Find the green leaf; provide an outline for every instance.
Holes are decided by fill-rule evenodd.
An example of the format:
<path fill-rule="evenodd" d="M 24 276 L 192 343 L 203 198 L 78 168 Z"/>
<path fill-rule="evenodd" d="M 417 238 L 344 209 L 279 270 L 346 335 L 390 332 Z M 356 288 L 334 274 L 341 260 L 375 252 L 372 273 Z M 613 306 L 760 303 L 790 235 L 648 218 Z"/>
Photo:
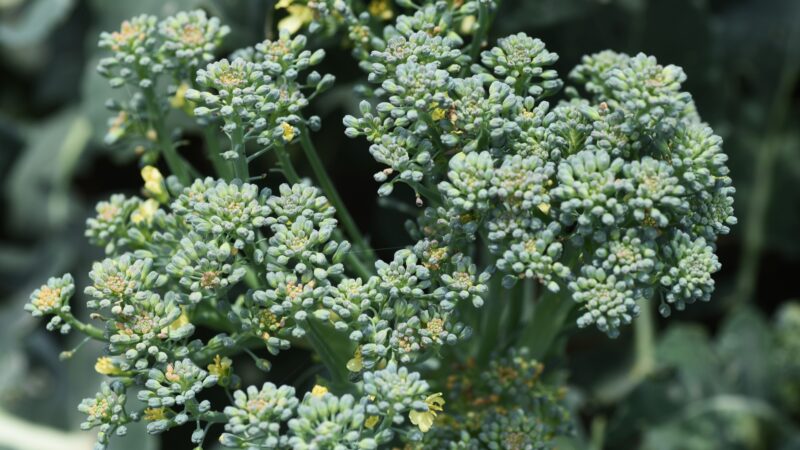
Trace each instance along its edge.
<path fill-rule="evenodd" d="M 0 44 L 8 47 L 21 48 L 39 43 L 45 39 L 55 27 L 65 20 L 74 5 L 74 0 L 36 0 L 31 2 L 14 21 L 3 21 L 0 25 Z"/>
<path fill-rule="evenodd" d="M 84 151 L 92 131 L 88 121 L 84 116 L 77 114 L 75 110 L 69 109 L 41 124 L 28 128 L 25 133 L 28 144 L 26 150 L 12 168 L 10 176 L 6 179 L 5 192 L 9 201 L 8 224 L 22 234 L 33 235 L 66 223 L 73 211 L 68 185 L 81 155 Z"/>

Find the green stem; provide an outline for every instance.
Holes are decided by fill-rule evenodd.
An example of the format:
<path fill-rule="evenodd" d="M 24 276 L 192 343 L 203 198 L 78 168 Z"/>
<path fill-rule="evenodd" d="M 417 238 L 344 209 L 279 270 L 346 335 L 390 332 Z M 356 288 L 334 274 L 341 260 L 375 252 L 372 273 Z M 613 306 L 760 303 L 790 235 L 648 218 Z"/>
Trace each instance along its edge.
<path fill-rule="evenodd" d="M 640 315 L 635 319 L 634 324 L 635 354 L 635 360 L 632 372 L 643 379 L 654 370 L 656 365 L 655 356 L 655 340 L 654 323 L 653 302 L 649 300 L 641 301 Z"/>
<path fill-rule="evenodd" d="M 188 185 L 192 179 L 186 165 L 178 154 L 173 142 L 165 125 L 165 118 L 162 110 L 159 106 L 155 92 L 152 88 L 144 89 L 146 103 L 150 119 L 150 124 L 156 133 L 159 148 L 170 170 L 183 184 Z"/>
<path fill-rule="evenodd" d="M 489 290 L 486 300 L 485 310 L 481 315 L 481 330 L 478 336 L 480 344 L 477 361 L 482 364 L 487 362 L 492 351 L 496 349 L 498 340 L 498 333 L 502 319 L 502 312 L 506 304 L 510 300 L 509 291 L 502 288 L 502 275 L 496 274 L 490 279 Z"/>
<path fill-rule="evenodd" d="M 591 423 L 590 434 L 590 450 L 602 450 L 604 445 L 606 431 L 607 425 L 607 419 L 602 415 L 594 418 Z"/>
<path fill-rule="evenodd" d="M 200 419 L 201 420 L 208 423 L 225 423 L 228 421 L 228 417 L 224 413 L 220 412 L 213 411 L 209 411 L 201 414 Z"/>
<path fill-rule="evenodd" d="M 795 86 L 800 72 L 800 58 L 797 57 L 800 44 L 800 25 L 795 22 L 787 42 L 785 61 L 773 97 L 771 107 L 766 117 L 766 134 L 755 156 L 753 188 L 745 216 L 742 253 L 740 259 L 741 263 L 737 276 L 737 281 L 730 305 L 735 306 L 751 299 L 756 287 L 756 283 L 765 233 L 764 229 L 773 186 L 774 170 L 781 144 L 780 132 L 786 125 L 792 106 L 792 98 L 791 93 Z"/>
<path fill-rule="evenodd" d="M 216 331 L 232 332 L 235 331 L 232 324 L 225 315 L 221 314 L 217 309 L 211 306 L 203 306 L 206 304 L 202 304 L 191 315 L 192 324 L 204 326 Z"/>
<path fill-rule="evenodd" d="M 330 374 L 331 378 L 331 388 L 337 392 L 346 392 L 350 390 L 352 386 L 349 380 L 349 372 L 346 367 L 347 361 L 347 357 L 351 354 L 342 348 L 338 349 L 333 348 L 336 342 L 331 333 L 325 333 L 328 335 L 324 337 L 320 328 L 324 326 L 311 316 L 306 320 L 307 328 L 307 335 L 312 346 Z"/>
<path fill-rule="evenodd" d="M 63 320 L 73 328 L 90 337 L 97 340 L 106 341 L 104 331 L 100 329 L 89 324 L 84 323 L 75 318 L 70 312 L 59 315 Z"/>
<path fill-rule="evenodd" d="M 233 151 L 237 154 L 237 158 L 234 161 L 234 176 L 239 179 L 245 182 L 249 180 L 249 171 L 247 158 L 245 148 L 244 132 L 241 123 L 236 123 L 235 130 L 231 133 L 230 138 Z"/>
<path fill-rule="evenodd" d="M 561 331 L 564 323 L 573 306 L 572 300 L 566 295 L 563 290 L 558 293 L 553 293 L 547 290 L 544 291 L 539 302 L 535 307 L 532 320 L 527 324 L 520 338 L 520 344 L 529 348 L 533 358 L 541 359 L 549 353 L 554 342 Z"/>
<path fill-rule="evenodd" d="M 301 180 L 294 167 L 292 163 L 291 158 L 284 146 L 278 146 L 276 154 L 282 170 L 287 180 L 288 181 L 293 184 L 299 183 Z"/>
<path fill-rule="evenodd" d="M 232 345 L 226 345 L 221 341 L 217 340 L 191 355 L 192 360 L 200 366 L 204 366 L 210 363 L 216 355 L 225 356 L 232 355 L 240 352 L 245 348 L 257 348 L 265 346 L 264 342 L 251 334 L 235 334 L 231 336 L 234 341 Z"/>
<path fill-rule="evenodd" d="M 442 197 L 438 190 L 434 188 L 429 187 L 422 183 L 411 182 L 410 184 L 417 194 L 422 196 L 426 198 L 431 205 L 437 206 L 442 204 Z"/>
<path fill-rule="evenodd" d="M 204 138 L 206 145 L 207 156 L 211 162 L 217 176 L 227 181 L 232 180 L 232 173 L 230 163 L 222 158 L 220 146 L 215 128 L 212 124 L 207 124 L 209 125 L 202 126 Z"/>
<path fill-rule="evenodd" d="M 300 125 L 300 139 L 301 145 L 312 169 L 323 191 L 336 210 L 338 215 L 347 234 L 359 250 L 364 253 L 368 260 L 377 260 L 376 255 L 359 230 L 354 220 L 350 214 L 323 165 L 309 136 L 309 132 L 305 125 Z"/>
<path fill-rule="evenodd" d="M 374 272 L 351 251 L 345 255 L 345 260 L 352 269 L 365 281 L 369 279 Z M 337 229 L 333 237 L 337 240 L 344 240 L 344 236 L 342 235 L 341 231 Z"/>
<path fill-rule="evenodd" d="M 525 305 L 530 304 L 534 301 L 536 290 L 536 285 L 533 280 L 524 280 L 522 287 L 512 292 L 509 299 L 504 320 L 504 325 L 506 329 L 503 342 L 506 345 L 510 344 L 519 334 L 519 326 L 523 319 Z"/>
<path fill-rule="evenodd" d="M 654 304 L 650 298 L 640 302 L 640 315 L 634 320 L 634 349 L 635 355 L 632 365 L 627 369 L 603 382 L 597 387 L 593 397 L 599 404 L 607 405 L 615 403 L 626 397 L 656 370 L 654 316 Z"/>
<path fill-rule="evenodd" d="M 483 2 L 479 2 L 478 19 L 478 28 L 470 45 L 470 58 L 474 63 L 477 59 L 478 55 L 483 42 L 486 38 L 488 34 L 488 30 L 491 22 L 488 6 Z"/>

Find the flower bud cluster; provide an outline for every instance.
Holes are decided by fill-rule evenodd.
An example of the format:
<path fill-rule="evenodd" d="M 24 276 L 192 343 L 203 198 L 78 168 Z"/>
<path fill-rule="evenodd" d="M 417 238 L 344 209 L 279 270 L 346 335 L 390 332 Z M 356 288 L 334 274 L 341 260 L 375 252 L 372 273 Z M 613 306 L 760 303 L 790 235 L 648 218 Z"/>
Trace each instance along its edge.
<path fill-rule="evenodd" d="M 192 83 L 198 68 L 212 61 L 223 39 L 230 31 L 229 27 L 220 24 L 219 19 L 207 16 L 201 9 L 189 12 L 181 12 L 160 21 L 155 16 L 143 15 L 124 21 L 118 31 L 100 33 L 99 46 L 111 53 L 99 61 L 97 70 L 115 88 L 130 86 L 134 88 L 134 94 L 124 100 L 109 100 L 107 107 L 117 114 L 109 122 L 109 129 L 105 139 L 108 144 L 114 144 L 125 138 L 141 154 L 146 162 L 150 162 L 156 150 L 155 142 L 160 138 L 153 127 L 163 116 L 170 106 L 182 109 L 185 105 L 184 92 Z"/>
<path fill-rule="evenodd" d="M 94 368 L 111 379 L 78 407 L 87 417 L 82 428 L 99 428 L 97 448 L 104 449 L 111 434 L 125 435 L 127 423 L 144 419 L 151 434 L 190 423 L 197 426 L 190 440 L 201 449 L 209 425 L 225 424 L 220 443 L 226 448 L 371 449 L 400 442 L 423 448 L 548 448 L 572 427 L 561 390 L 542 381 L 543 366 L 521 347 L 494 356 L 479 342 L 477 360 L 465 359 L 439 384 L 408 368 L 431 369 L 430 356 L 456 355 L 443 348 L 466 340 L 477 326 L 501 317 L 477 318 L 472 309 L 513 296 L 500 291 L 526 279 L 577 305 L 577 326 L 594 326 L 613 337 L 635 318 L 643 301 L 658 299 L 662 315 L 711 296 L 719 266 L 714 241 L 735 223 L 731 182 L 719 137 L 698 117 L 690 95 L 680 90 L 685 76 L 679 67 L 659 65 L 653 57 L 603 52 L 586 57 L 570 74 L 566 101 L 546 102 L 564 86 L 553 66 L 559 57 L 538 40 L 523 34 L 508 36 L 481 54 L 486 24 L 497 4 L 492 0 L 396 2 L 408 12 L 376 34 L 373 29 L 395 13 L 389 1 L 374 0 L 359 14 L 344 0 L 281 0 L 276 6 L 289 12 L 278 36 L 215 62 L 214 54 L 229 29 L 200 11 L 179 13 L 160 22 L 148 15 L 125 22 L 119 32 L 102 34 L 100 45 L 112 53 L 99 66 L 112 85 L 137 88 L 125 103 L 114 102 L 113 140 L 136 134 L 146 145 L 165 144 L 166 99 L 157 91 L 162 73 L 172 76 L 169 92 L 205 125 L 220 124 L 232 143 L 224 158 L 232 160 L 235 180 L 211 157 L 223 179 L 190 179 L 189 172 L 165 179 L 153 166 L 143 167 L 143 198 L 116 195 L 96 206 L 96 217 L 87 220 L 86 236 L 106 254 L 89 272 L 90 284 L 83 293 L 94 324 L 79 322 L 68 304 L 76 289 L 71 275 L 50 279 L 32 294 L 25 308 L 35 316 L 51 316 L 48 329 L 66 333 L 73 328 L 103 343 L 104 353 Z M 305 182 L 280 185 L 276 192 L 249 183 L 247 143 L 256 140 L 264 153 L 300 140 L 308 154 L 307 131 L 319 128 L 319 119 L 301 114 L 311 99 L 331 86 L 334 77 L 310 70 L 321 62 L 325 51 L 306 49 L 307 38 L 295 33 L 308 22 L 310 31 L 334 32 L 343 25 L 373 89 L 364 89 L 358 115 L 344 118 L 347 136 L 367 138 L 373 158 L 386 167 L 374 175 L 380 196 L 390 196 L 398 182 L 412 188 L 421 214 L 407 225 L 414 243 L 396 251 L 390 260 L 362 261 L 368 244 L 352 247 L 338 227 L 337 214 L 356 242 L 359 234 L 320 173 L 315 173 L 331 197 Z M 291 385 L 242 386 L 233 368 L 234 354 L 247 352 L 259 370 L 271 370 L 263 350 L 275 355 L 294 346 L 313 346 L 327 370 L 319 384 L 301 397 Z M 225 391 L 232 404 L 220 408 L 210 403 L 215 389 Z M 169 166 L 181 157 L 163 150 Z M 473 34 L 468 49 L 461 35 Z"/>
<path fill-rule="evenodd" d="M 237 51 L 230 60 L 224 59 L 210 64 L 197 72 L 197 88 L 187 90 L 186 98 L 200 105 L 194 111 L 195 115 L 202 118 L 219 118 L 223 123 L 223 129 L 231 138 L 234 145 L 248 139 L 255 139 L 264 147 L 289 144 L 299 136 L 302 127 L 319 128 L 319 117 L 303 119 L 301 112 L 308 104 L 309 100 L 332 86 L 334 78 L 331 74 L 322 75 L 315 71 L 310 71 L 302 82 L 300 74 L 323 61 L 325 51 L 321 49 L 312 52 L 306 49 L 306 36 L 299 35 L 292 38 L 287 30 L 282 30 L 277 40 L 266 40 L 252 47 Z M 223 155 L 229 159 L 238 158 L 236 148 Z"/>
<path fill-rule="evenodd" d="M 577 325 L 594 325 L 613 336 L 636 316 L 639 302 L 655 297 L 662 299 L 662 314 L 698 299 L 707 299 L 714 287 L 711 275 L 719 269 L 714 252 L 714 240 L 736 223 L 732 207 L 733 190 L 718 137 L 700 121 L 690 95 L 680 89 L 685 76 L 679 67 L 659 65 L 654 58 L 641 55 L 633 57 L 608 51 L 588 56 L 570 73 L 570 80 L 590 94 L 582 100 L 575 86 L 566 91 L 571 100 L 552 105 L 540 99 L 557 91 L 563 84 L 550 66 L 558 59 L 538 40 L 519 34 L 499 40 L 497 46 L 483 53 L 480 65 L 473 66 L 473 77 L 449 69 L 450 62 L 460 60 L 455 54 L 440 61 L 430 55 L 450 55 L 425 38 L 402 40 L 402 58 L 377 52 L 365 67 L 380 88 L 373 91 L 378 103 L 361 102 L 360 117 L 348 116 L 343 120 L 349 137 L 364 136 L 372 145 L 370 153 L 388 168 L 376 174 L 380 195 L 389 195 L 398 181 L 438 205 L 424 214 L 418 226 L 449 245 L 462 245 L 479 237 L 495 255 L 495 266 L 505 273 L 504 284 L 509 286 L 519 279 L 535 279 L 555 293 L 566 289 L 583 310 Z M 395 29 L 434 30 L 442 21 L 447 22 L 447 8 L 398 18 Z M 680 249 L 692 248 L 696 259 L 689 262 Z M 619 252 L 621 256 L 603 261 L 599 253 Z M 450 41 L 452 50 L 458 50 L 457 41 Z M 616 267 L 621 262 L 636 267 Z"/>
<path fill-rule="evenodd" d="M 528 350 L 523 347 L 495 357 L 485 365 L 469 361 L 454 366 L 446 380 L 446 397 L 456 404 L 448 406 L 448 412 L 438 418 L 436 426 L 422 436 L 421 448 L 446 448 L 459 442 L 461 448 L 475 449 L 480 448 L 502 449 L 519 448 L 552 448 L 558 436 L 570 435 L 574 426 L 572 419 L 565 405 L 563 388 L 542 381 L 544 366 L 530 356 Z"/>

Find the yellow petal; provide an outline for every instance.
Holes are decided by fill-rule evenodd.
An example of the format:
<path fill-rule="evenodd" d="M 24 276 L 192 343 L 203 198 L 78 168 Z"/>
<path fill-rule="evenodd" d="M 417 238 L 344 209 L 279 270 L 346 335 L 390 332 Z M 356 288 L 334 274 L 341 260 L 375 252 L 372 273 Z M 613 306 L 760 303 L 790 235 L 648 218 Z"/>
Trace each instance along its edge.
<path fill-rule="evenodd" d="M 539 210 L 545 214 L 548 214 L 550 209 L 550 205 L 546 203 L 542 203 L 537 206 L 537 207 Z"/>
<path fill-rule="evenodd" d="M 279 21 L 278 26 L 279 29 L 286 29 L 290 34 L 294 34 L 301 29 L 303 25 L 309 22 L 313 19 L 313 12 L 309 7 L 302 5 L 290 5 L 286 8 L 290 15 Z"/>
<path fill-rule="evenodd" d="M 413 424 L 418 426 L 420 430 L 424 433 L 430 430 L 433 424 L 434 415 L 429 412 L 409 411 L 409 417 L 412 423 Z"/>
<path fill-rule="evenodd" d="M 95 365 L 95 370 L 99 373 L 103 375 L 115 375 L 121 372 L 114 364 L 112 360 L 108 357 L 99 357 Z"/>
<path fill-rule="evenodd" d="M 369 429 L 372 429 L 376 426 L 379 421 L 379 416 L 369 416 L 365 421 L 364 426 Z"/>
<path fill-rule="evenodd" d="M 170 103 L 173 108 L 178 109 L 182 108 L 186 104 L 185 98 L 185 94 L 189 87 L 188 83 L 184 82 L 178 87 L 174 96 L 170 99 Z"/>
<path fill-rule="evenodd" d="M 327 392 L 328 394 L 328 390 L 326 387 L 319 385 L 315 385 L 312 389 L 311 394 L 314 396 L 319 397 L 324 396 Z"/>

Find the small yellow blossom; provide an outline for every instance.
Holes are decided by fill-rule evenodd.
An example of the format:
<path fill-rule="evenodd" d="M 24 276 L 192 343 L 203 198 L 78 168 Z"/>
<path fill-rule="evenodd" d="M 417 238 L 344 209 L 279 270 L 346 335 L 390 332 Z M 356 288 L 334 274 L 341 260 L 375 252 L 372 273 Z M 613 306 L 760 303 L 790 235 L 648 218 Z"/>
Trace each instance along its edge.
<path fill-rule="evenodd" d="M 230 376 L 232 364 L 232 360 L 227 357 L 221 357 L 220 355 L 216 355 L 213 362 L 207 366 L 209 374 L 217 376 L 219 380 L 223 380 Z"/>
<path fill-rule="evenodd" d="M 439 121 L 441 120 L 445 117 L 446 111 L 443 109 L 438 107 L 433 110 L 431 114 L 431 118 L 435 121 Z"/>
<path fill-rule="evenodd" d="M 181 109 L 191 115 L 193 114 L 193 110 L 195 105 L 192 102 L 185 99 L 185 94 L 189 88 L 189 84 L 183 81 L 178 87 L 176 91 L 174 96 L 170 100 L 170 104 L 173 108 L 177 109 Z"/>
<path fill-rule="evenodd" d="M 94 368 L 99 373 L 103 375 L 117 375 L 122 372 L 113 362 L 111 358 L 107 357 L 98 358 Z"/>
<path fill-rule="evenodd" d="M 293 126 L 286 122 L 282 122 L 281 124 L 282 132 L 282 136 L 285 142 L 290 142 L 294 139 L 295 135 L 295 131 Z"/>
<path fill-rule="evenodd" d="M 151 422 L 160 420 L 164 420 L 166 417 L 166 409 L 163 407 L 159 408 L 148 408 L 144 410 L 144 417 L 145 421 Z"/>
<path fill-rule="evenodd" d="M 143 28 L 138 24 L 126 20 L 122 22 L 120 31 L 116 31 L 110 34 L 114 43 L 111 47 L 113 51 L 118 51 L 122 48 L 132 46 L 137 42 L 143 41 L 146 36 Z"/>
<path fill-rule="evenodd" d="M 168 326 L 172 330 L 177 330 L 190 322 L 190 321 L 185 309 L 182 306 L 182 312 L 180 316 L 173 322 Z"/>
<path fill-rule="evenodd" d="M 114 118 L 110 120 L 109 127 L 105 139 L 106 143 L 111 144 L 116 142 L 126 133 L 127 129 L 128 121 L 127 122 L 128 116 L 126 111 L 120 111 Z"/>
<path fill-rule="evenodd" d="M 316 397 L 321 397 L 325 395 L 325 394 L 329 392 L 327 388 L 324 386 L 320 385 L 316 385 L 311 389 L 311 394 Z"/>
<path fill-rule="evenodd" d="M 160 202 L 166 202 L 168 198 L 168 195 L 165 187 L 164 178 L 160 171 L 155 167 L 147 165 L 141 169 L 141 175 L 144 181 L 144 189 L 148 194 Z"/>
<path fill-rule="evenodd" d="M 181 379 L 180 375 L 176 373 L 175 372 L 173 364 L 168 364 L 166 370 L 164 374 L 164 377 L 169 381 L 175 383 L 180 381 Z"/>
<path fill-rule="evenodd" d="M 382 20 L 388 20 L 392 18 L 394 14 L 392 9 L 390 0 L 372 0 L 368 6 L 368 10 L 371 15 Z"/>
<path fill-rule="evenodd" d="M 361 347 L 359 346 L 356 350 L 353 358 L 347 362 L 346 367 L 349 371 L 354 372 L 360 372 L 363 368 L 363 358 L 361 352 Z"/>
<path fill-rule="evenodd" d="M 412 424 L 417 425 L 423 433 L 429 431 L 437 415 L 437 413 L 443 411 L 443 406 L 445 403 L 441 393 L 436 393 L 428 396 L 425 400 L 428 410 L 423 412 L 413 410 L 408 414 Z"/>
<path fill-rule="evenodd" d="M 542 203 L 537 206 L 537 207 L 539 210 L 545 214 L 548 214 L 550 210 L 550 205 L 546 203 Z"/>
<path fill-rule="evenodd" d="M 137 225 L 142 223 L 151 224 L 156 212 L 158 211 L 159 203 L 152 199 L 147 199 L 146 201 L 142 202 L 136 210 L 130 215 L 131 222 Z"/>
<path fill-rule="evenodd" d="M 471 34 L 474 32 L 477 21 L 476 15 L 465 16 L 461 23 L 460 32 L 463 34 Z"/>
<path fill-rule="evenodd" d="M 275 9 L 286 9 L 288 13 L 287 17 L 281 19 L 278 23 L 278 29 L 286 29 L 290 34 L 294 34 L 304 26 L 312 21 L 314 17 L 314 13 L 312 9 L 305 5 L 293 4 L 293 0 L 281 0 L 275 5 Z"/>
<path fill-rule="evenodd" d="M 372 429 L 376 426 L 380 419 L 379 416 L 370 416 L 368 417 L 367 417 L 364 423 L 364 426 L 368 429 Z"/>

